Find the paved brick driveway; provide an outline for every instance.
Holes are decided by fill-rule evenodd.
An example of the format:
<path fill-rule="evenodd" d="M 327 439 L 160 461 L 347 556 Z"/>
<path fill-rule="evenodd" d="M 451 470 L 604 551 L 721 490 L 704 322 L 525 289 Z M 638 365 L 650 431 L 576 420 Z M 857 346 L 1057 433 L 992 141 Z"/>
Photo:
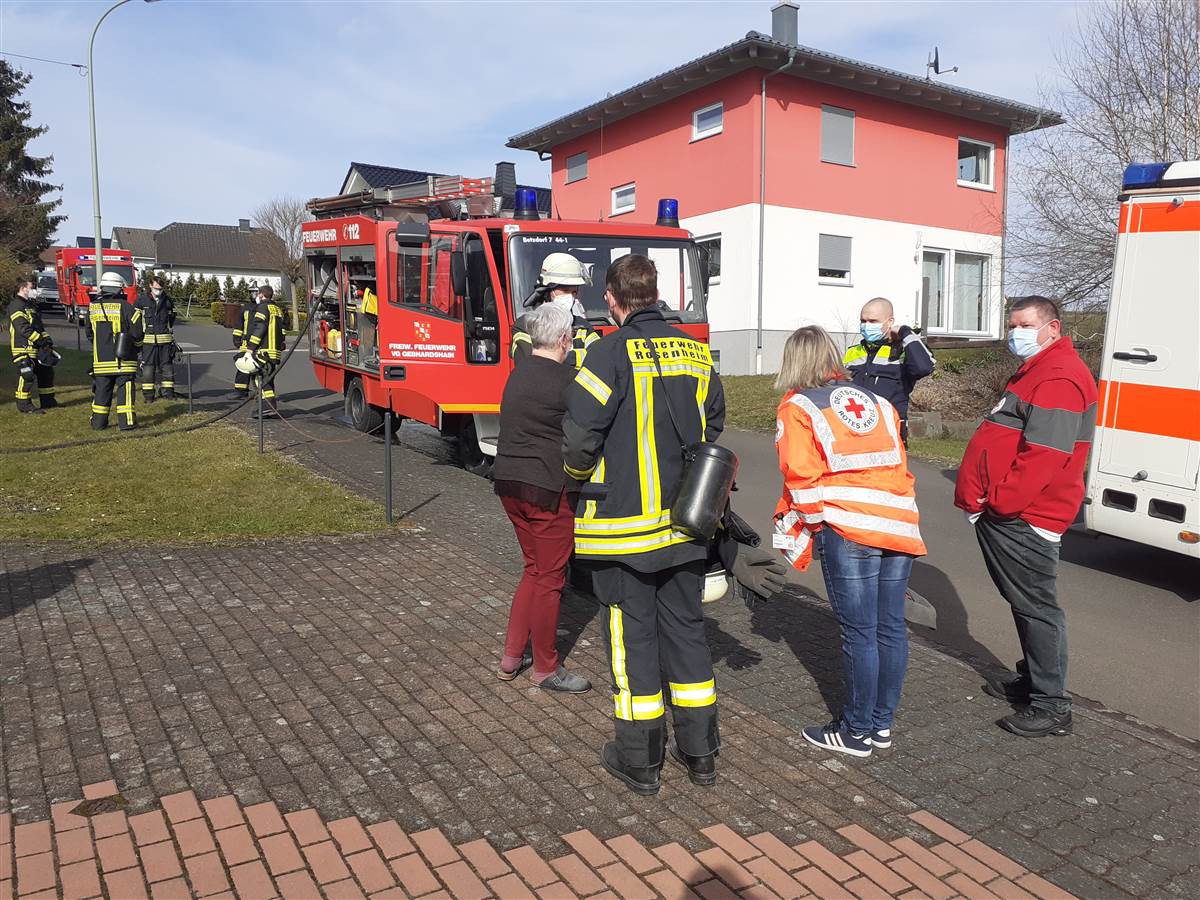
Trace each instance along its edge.
<path fill-rule="evenodd" d="M 510 533 L 485 483 L 410 450 L 398 455 L 398 484 L 425 505 L 411 517 L 421 530 L 388 536 L 218 548 L 0 547 L 0 895 L 134 896 L 150 887 L 154 895 L 354 896 L 398 889 L 411 896 L 444 890 L 457 896 L 667 895 L 740 896 L 1056 896 L 1055 886 L 1081 896 L 1197 896 L 1198 747 L 1107 712 L 1080 708 L 1073 738 L 1024 742 L 993 727 L 1004 709 L 978 692 L 979 676 L 970 665 L 915 642 L 895 750 L 865 762 L 829 758 L 799 740 L 798 726 L 825 720 L 839 689 L 837 641 L 829 612 L 811 598 L 784 598 L 754 613 L 722 601 L 709 620 L 722 698 L 722 781 L 711 791 L 693 787 L 675 770 L 656 799 L 639 798 L 617 787 L 595 762 L 610 725 L 606 692 L 565 698 L 491 677 L 518 561 Z M 564 608 L 562 639 L 574 667 L 602 683 L 604 668 L 594 604 L 572 595 Z M 367 461 L 359 471 L 332 472 L 350 485 L 374 477 Z"/>

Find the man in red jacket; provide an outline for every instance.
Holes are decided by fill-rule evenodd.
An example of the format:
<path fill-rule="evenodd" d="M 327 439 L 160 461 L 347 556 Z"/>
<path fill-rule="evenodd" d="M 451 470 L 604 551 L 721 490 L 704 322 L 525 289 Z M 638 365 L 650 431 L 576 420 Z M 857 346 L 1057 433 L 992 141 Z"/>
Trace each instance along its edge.
<path fill-rule="evenodd" d="M 1043 296 L 1027 296 L 1012 303 L 1009 316 L 1009 350 L 1025 362 L 1010 379 L 1003 394 L 970 441 L 957 477 L 955 503 L 972 520 L 988 571 L 999 592 L 1010 603 L 1023 655 L 1014 677 L 985 684 L 984 691 L 1021 707 L 999 721 L 1004 729 L 1025 737 L 1069 734 L 1072 727 L 1070 698 L 1066 691 L 1067 649 L 1065 618 L 1056 596 L 1056 574 L 1061 536 L 1075 519 L 1084 495 L 1084 475 L 1096 419 L 1097 389 L 1092 375 L 1062 330 L 1057 305 Z"/>

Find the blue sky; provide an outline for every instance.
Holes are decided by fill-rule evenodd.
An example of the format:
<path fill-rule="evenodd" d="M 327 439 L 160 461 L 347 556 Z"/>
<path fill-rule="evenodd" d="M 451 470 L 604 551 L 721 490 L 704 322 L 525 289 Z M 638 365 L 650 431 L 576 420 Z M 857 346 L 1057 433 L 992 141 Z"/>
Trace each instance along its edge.
<path fill-rule="evenodd" d="M 133 0 L 106 19 L 96 42 L 96 79 L 104 234 L 115 225 L 159 228 L 173 221 L 233 223 L 273 196 L 309 197 L 336 193 L 350 159 L 473 176 L 491 175 L 496 160 L 511 159 L 523 183 L 548 184 L 548 166 L 531 153 L 504 148 L 506 138 L 755 31 L 769 32 L 772 0 L 659 2 L 507 2 L 395 2 L 391 0 L 164 0 L 149 5 Z M 959 65 L 953 84 L 1034 103 L 1055 78 L 1052 54 L 1072 32 L 1081 4 L 1074 1 L 832 2 L 800 0 L 800 43 L 921 75 L 928 51 L 938 43 L 943 66 Z M 55 157 L 53 181 L 63 183 L 63 243 L 92 232 L 86 81 L 69 68 L 9 58 L 35 76 L 26 93 L 36 121 L 51 128 L 33 149 Z M 91 26 L 111 1 L 0 0 L 0 50 L 85 63 Z"/>

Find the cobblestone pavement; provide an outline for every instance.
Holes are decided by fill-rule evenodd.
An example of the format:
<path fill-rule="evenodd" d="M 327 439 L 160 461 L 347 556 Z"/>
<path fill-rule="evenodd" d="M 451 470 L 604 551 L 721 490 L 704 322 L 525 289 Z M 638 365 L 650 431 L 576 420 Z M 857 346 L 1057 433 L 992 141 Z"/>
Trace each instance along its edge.
<path fill-rule="evenodd" d="M 607 691 L 565 698 L 492 676 L 520 557 L 488 485 L 413 448 L 416 437 L 397 454 L 397 493 L 415 528 L 394 535 L 210 548 L 0 546 L 0 893 L 131 896 L 153 881 L 155 897 L 222 892 L 231 883 L 241 896 L 311 896 L 311 877 L 330 896 L 353 895 L 338 861 L 366 894 L 400 885 L 409 895 L 444 889 L 455 895 L 548 896 L 614 891 L 622 896 L 682 896 L 679 864 L 700 896 L 899 895 L 917 889 L 932 897 L 1053 895 L 1052 885 L 1085 897 L 1200 896 L 1198 746 L 1081 703 L 1073 737 L 1028 742 L 993 726 L 1006 709 L 981 693 L 973 665 L 915 641 L 895 748 L 866 761 L 833 759 L 802 742 L 799 726 L 826 720 L 840 690 L 837 632 L 827 609 L 813 598 L 785 597 L 752 613 L 728 600 L 716 604 L 709 621 L 722 705 L 722 779 L 714 789 L 698 789 L 670 770 L 658 798 L 637 798 L 599 769 L 596 752 L 611 729 Z M 573 667 L 603 684 L 605 669 L 594 602 L 569 594 L 560 635 Z M 349 485 L 376 483 L 379 460 L 340 451 L 345 464 L 324 469 Z M 297 444 L 288 451 L 318 467 L 333 455 Z M 285 816 L 287 833 L 257 827 L 274 809 Z M 407 866 L 438 878 L 405 883 Z M 81 796 L 100 800 L 94 811 L 77 807 Z M 86 832 L 73 815 L 93 811 Z"/>

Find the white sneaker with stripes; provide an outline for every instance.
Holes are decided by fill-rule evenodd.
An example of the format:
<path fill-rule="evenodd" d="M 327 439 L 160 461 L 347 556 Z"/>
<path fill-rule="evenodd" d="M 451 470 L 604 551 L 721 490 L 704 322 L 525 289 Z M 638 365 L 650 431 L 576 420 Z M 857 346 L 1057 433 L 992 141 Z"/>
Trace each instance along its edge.
<path fill-rule="evenodd" d="M 821 748 L 862 758 L 869 757 L 872 753 L 873 746 L 871 733 L 853 733 L 838 719 L 826 725 L 805 727 L 802 731 L 803 737 L 810 743 Z"/>

